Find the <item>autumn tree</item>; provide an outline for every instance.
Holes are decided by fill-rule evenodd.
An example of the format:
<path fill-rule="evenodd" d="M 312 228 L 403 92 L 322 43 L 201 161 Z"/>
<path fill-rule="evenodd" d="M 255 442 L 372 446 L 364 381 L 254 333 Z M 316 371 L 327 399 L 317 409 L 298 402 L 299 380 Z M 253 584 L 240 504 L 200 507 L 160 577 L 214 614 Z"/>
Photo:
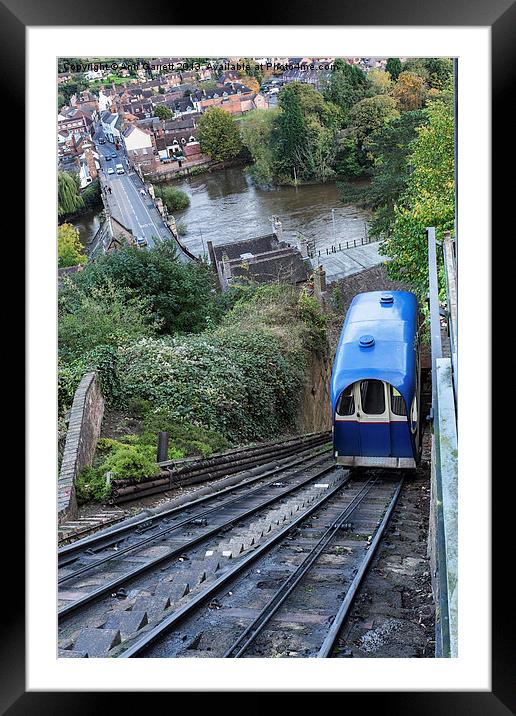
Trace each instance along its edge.
<path fill-rule="evenodd" d="M 387 94 L 391 90 L 393 82 L 390 74 L 387 72 L 377 68 L 374 68 L 369 72 L 368 77 L 371 88 L 372 94 Z"/>
<path fill-rule="evenodd" d="M 85 264 L 87 261 L 87 257 L 83 252 L 83 248 L 79 238 L 79 231 L 72 225 L 67 223 L 58 226 L 58 266 L 61 268 L 75 266 L 79 264 Z"/>
<path fill-rule="evenodd" d="M 412 72 L 404 72 L 400 74 L 396 83 L 392 91 L 392 94 L 398 105 L 399 111 L 413 111 L 422 107 L 425 99 L 425 82 L 419 75 Z"/>
<path fill-rule="evenodd" d="M 387 264 L 388 273 L 394 279 L 410 282 L 424 301 L 428 287 L 428 264 L 426 228 L 434 225 L 438 238 L 442 238 L 444 231 L 454 229 L 455 204 L 454 199 L 454 130 L 453 107 L 451 102 L 438 100 L 430 102 L 424 111 L 428 118 L 428 124 L 419 127 L 409 160 L 412 167 L 405 192 L 394 209 L 394 221 L 390 237 L 382 243 L 382 252 L 391 259 Z"/>
<path fill-rule="evenodd" d="M 242 148 L 242 144 L 239 130 L 234 119 L 229 113 L 222 109 L 217 107 L 211 107 L 202 117 L 199 124 L 199 138 L 202 152 L 207 154 L 213 159 L 217 161 L 225 161 L 235 158 L 240 152 Z"/>

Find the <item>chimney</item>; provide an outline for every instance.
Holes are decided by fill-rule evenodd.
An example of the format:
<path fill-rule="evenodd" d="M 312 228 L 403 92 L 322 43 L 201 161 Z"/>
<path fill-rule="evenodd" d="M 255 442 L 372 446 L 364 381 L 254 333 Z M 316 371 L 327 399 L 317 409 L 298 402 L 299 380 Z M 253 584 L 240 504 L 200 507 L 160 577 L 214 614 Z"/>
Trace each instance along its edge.
<path fill-rule="evenodd" d="M 94 157 L 92 151 L 89 149 L 85 149 L 85 159 L 90 175 L 94 181 L 97 177 L 97 170 Z"/>

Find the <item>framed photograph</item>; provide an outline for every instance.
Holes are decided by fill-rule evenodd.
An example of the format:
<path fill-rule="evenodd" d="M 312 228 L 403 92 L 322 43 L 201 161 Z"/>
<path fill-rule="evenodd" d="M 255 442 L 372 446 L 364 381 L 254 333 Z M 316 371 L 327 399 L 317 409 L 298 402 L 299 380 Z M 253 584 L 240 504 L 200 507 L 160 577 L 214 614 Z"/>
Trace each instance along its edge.
<path fill-rule="evenodd" d="M 393 4 L 349 9 L 323 6 L 313 18 L 305 10 L 263 7 L 257 25 L 188 25 L 161 8 L 159 26 L 135 5 L 116 6 L 19 6 L 8 0 L 1 7 L 9 109 L 26 115 L 28 373 L 25 612 L 18 586 L 4 648 L 3 708 L 7 714 L 92 712 L 110 691 L 344 691 L 385 699 L 395 713 L 509 713 L 514 707 L 505 589 L 492 594 L 491 569 L 503 573 L 506 544 L 490 471 L 491 212 L 508 190 L 504 184 L 490 195 L 490 128 L 501 119 L 514 65 L 514 6 L 507 0 L 476 9 L 463 2 L 436 9 Z M 23 581 L 22 553 L 15 554 L 16 585 Z M 503 153 L 493 132 L 493 159 Z"/>

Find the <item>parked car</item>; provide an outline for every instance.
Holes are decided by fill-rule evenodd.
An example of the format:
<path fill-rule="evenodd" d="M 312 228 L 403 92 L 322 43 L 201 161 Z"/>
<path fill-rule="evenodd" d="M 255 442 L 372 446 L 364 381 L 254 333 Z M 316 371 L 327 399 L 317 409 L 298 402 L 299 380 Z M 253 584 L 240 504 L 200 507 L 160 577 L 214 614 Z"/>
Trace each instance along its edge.
<path fill-rule="evenodd" d="M 136 238 L 137 246 L 139 247 L 143 247 L 148 246 L 148 242 L 146 238 L 144 237 L 138 237 Z"/>
<path fill-rule="evenodd" d="M 98 143 L 99 144 L 105 144 L 105 138 L 101 137 L 100 138 L 99 137 L 97 141 Z"/>
<path fill-rule="evenodd" d="M 114 171 L 113 167 L 109 167 L 107 171 L 108 174 L 115 174 L 115 169 Z"/>
<path fill-rule="evenodd" d="M 119 174 L 124 174 L 125 172 L 123 165 L 120 163 L 118 164 L 116 164 L 116 173 Z"/>
<path fill-rule="evenodd" d="M 142 196 L 145 196 L 146 194 L 146 193 L 145 189 L 141 188 L 139 191 Z"/>
<path fill-rule="evenodd" d="M 114 153 L 110 153 L 112 154 L 110 155 L 112 159 L 116 159 L 118 157 L 117 153 L 113 152 Z"/>
<path fill-rule="evenodd" d="M 106 161 L 111 161 L 111 157 L 110 155 L 106 155 L 105 158 Z"/>

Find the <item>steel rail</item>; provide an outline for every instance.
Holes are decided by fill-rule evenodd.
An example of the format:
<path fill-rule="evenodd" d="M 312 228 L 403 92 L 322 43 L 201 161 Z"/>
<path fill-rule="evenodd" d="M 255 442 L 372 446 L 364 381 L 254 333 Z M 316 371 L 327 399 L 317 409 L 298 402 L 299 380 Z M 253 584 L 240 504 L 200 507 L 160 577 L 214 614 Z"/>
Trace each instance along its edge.
<path fill-rule="evenodd" d="M 165 492 L 177 486 L 190 485 L 209 480 L 215 480 L 250 469 L 252 469 L 273 459 L 284 459 L 309 447 L 314 448 L 329 441 L 326 437 L 321 437 L 308 442 L 293 444 L 257 455 L 248 456 L 244 459 L 221 461 L 214 465 L 200 468 L 193 470 L 186 468 L 179 472 L 169 472 L 162 476 L 155 476 L 152 480 L 122 487 L 118 486 L 114 488 L 112 500 L 114 504 L 118 505 L 148 496 Z"/>
<path fill-rule="evenodd" d="M 99 532 L 87 538 L 62 547 L 58 551 L 58 556 L 64 557 L 107 540 L 111 540 L 108 544 L 120 541 L 120 535 L 153 523 L 185 509 L 189 509 L 206 501 L 214 499 L 223 495 L 237 490 L 273 475 L 277 475 L 288 470 L 293 467 L 316 458 L 324 454 L 325 450 L 321 449 L 319 451 L 306 455 L 252 477 L 213 493 L 200 497 L 182 505 L 176 506 L 163 511 L 158 514 L 148 516 L 138 521 L 120 526 L 106 533 Z M 58 566 L 65 566 L 69 562 L 63 562 Z M 312 450 L 315 448 L 306 448 Z"/>
<path fill-rule="evenodd" d="M 331 498 L 350 480 L 349 472 L 338 484 L 302 514 L 276 533 L 266 542 L 256 548 L 220 577 L 206 590 L 198 594 L 182 607 L 170 615 L 126 650 L 119 654 L 117 658 L 132 658 L 139 655 L 154 642 L 186 617 L 195 609 L 215 594 L 228 582 L 264 553 L 269 550 L 279 541 Z M 335 465 L 330 470 L 337 469 Z"/>
<path fill-rule="evenodd" d="M 173 460 L 167 460 L 156 463 L 164 468 L 173 467 L 179 472 L 194 465 L 199 462 L 204 464 L 215 463 L 224 458 L 232 458 L 253 453 L 257 455 L 274 451 L 277 448 L 281 448 L 289 446 L 300 446 L 304 444 L 310 445 L 314 441 L 321 439 L 331 439 L 331 431 L 323 431 L 321 432 L 311 433 L 295 437 L 281 441 L 271 441 L 243 447 L 235 448 L 222 452 L 214 453 L 205 458 L 200 458 L 191 457 Z"/>
<path fill-rule="evenodd" d="M 62 584 L 80 576 L 88 571 L 137 549 L 141 548 L 152 542 L 160 539 L 164 536 L 194 521 L 202 518 L 220 509 L 236 503 L 265 488 L 271 483 L 266 483 L 262 485 L 257 485 L 244 493 L 230 498 L 209 508 L 190 516 L 175 524 L 165 528 L 124 548 L 88 564 L 58 579 L 58 584 Z M 279 471 L 275 471 L 275 477 Z M 323 460 L 328 458 L 322 458 L 319 462 Z"/>
<path fill-rule="evenodd" d="M 220 532 L 224 528 L 234 525 L 288 495 L 300 489 L 310 482 L 317 479 L 335 469 L 335 464 L 318 471 L 315 475 L 314 475 L 262 502 L 258 505 L 247 510 L 201 534 L 173 548 L 165 554 L 155 558 L 144 564 L 117 577 L 98 588 L 58 610 L 58 618 L 63 617 L 104 595 L 111 592 L 121 586 L 126 582 L 148 571 L 158 565 L 169 560 Z"/>
<path fill-rule="evenodd" d="M 378 481 L 378 478 L 371 478 L 364 485 L 340 514 L 333 522 L 311 551 L 291 575 L 282 584 L 257 616 L 241 635 L 223 655 L 223 658 L 240 658 L 296 587 L 338 532 L 345 520 L 349 518 L 367 496 Z"/>
<path fill-rule="evenodd" d="M 353 601 L 381 540 L 392 513 L 395 507 L 403 485 L 404 478 L 401 478 L 395 490 L 392 498 L 380 524 L 377 529 L 368 551 L 348 589 L 345 597 L 334 619 L 330 628 L 318 653 L 316 658 L 326 658 L 331 655 L 333 648 L 348 614 Z"/>

